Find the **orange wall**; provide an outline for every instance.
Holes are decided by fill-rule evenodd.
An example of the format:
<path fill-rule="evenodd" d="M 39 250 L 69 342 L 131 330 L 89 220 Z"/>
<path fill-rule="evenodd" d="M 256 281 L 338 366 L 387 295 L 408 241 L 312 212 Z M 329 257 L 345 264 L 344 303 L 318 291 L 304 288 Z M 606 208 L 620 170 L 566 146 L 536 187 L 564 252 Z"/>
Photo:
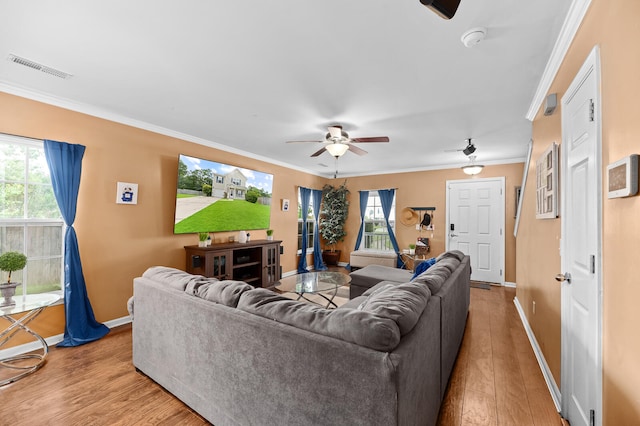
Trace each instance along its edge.
<path fill-rule="evenodd" d="M 640 395 L 637 386 L 640 381 L 640 341 L 637 330 L 640 323 L 640 312 L 637 308 L 640 292 L 637 276 L 637 249 L 640 238 L 640 196 L 608 200 L 602 187 L 603 207 L 603 349 L 603 425 L 637 424 L 640 417 Z M 603 182 L 606 186 L 606 165 L 632 153 L 640 153 L 638 138 L 640 134 L 640 105 L 637 100 L 640 90 L 640 56 L 634 41 L 640 39 L 640 2 L 636 0 L 593 0 L 590 8 L 549 91 L 561 98 L 594 45 L 600 45 L 602 113 L 602 164 Z M 534 219 L 535 199 L 533 182 L 534 170 L 533 164 L 529 170 L 527 190 L 524 196 L 524 209 L 517 240 L 517 296 L 526 314 L 556 381 L 560 386 L 560 289 L 552 277 L 560 271 L 559 242 L 560 220 L 538 220 Z M 561 142 L 560 114 L 558 110 L 553 116 L 546 117 L 539 113 L 533 123 L 534 159 L 553 141 Z M 531 302 L 536 301 L 536 314 L 532 315 Z"/>
<path fill-rule="evenodd" d="M 140 276 L 149 266 L 162 265 L 185 269 L 184 245 L 197 244 L 197 235 L 173 235 L 173 227 L 178 155 L 182 153 L 274 174 L 273 199 L 271 222 L 275 239 L 283 240 L 284 252 L 282 259 L 283 272 L 295 270 L 297 263 L 296 251 L 297 245 L 296 208 L 283 212 L 280 207 L 281 198 L 297 200 L 297 185 L 321 189 L 326 179 L 279 166 L 90 116 L 0 92 L 0 132 L 81 144 L 86 146 L 75 226 L 89 295 L 96 318 L 102 322 L 127 316 L 126 302 L 132 294 L 133 277 Z M 61 306 L 57 306 L 31 324 L 46 337 L 64 332 L 64 312 Z M 117 181 L 139 183 L 138 205 L 123 205 L 115 203 Z M 265 238 L 265 231 L 253 231 L 252 239 Z M 214 238 L 225 239 L 234 233 L 219 233 Z"/>
<path fill-rule="evenodd" d="M 431 255 L 435 256 L 445 251 L 446 195 L 446 181 L 468 179 L 461 169 L 451 169 L 378 175 L 347 178 L 347 187 L 350 191 L 349 199 L 350 203 L 349 214 L 347 221 L 347 238 L 338 248 L 342 249 L 341 262 L 349 262 L 349 254 L 353 249 L 360 224 L 358 190 L 370 190 L 396 188 L 396 211 L 398 215 L 404 207 L 436 207 L 434 214 L 434 222 L 435 230 L 432 237 L 430 232 L 424 231 L 420 234 L 413 226 L 407 227 L 397 221 L 396 234 L 400 249 L 405 248 L 419 236 L 430 238 Z M 505 229 L 505 281 L 515 283 L 515 240 L 513 233 L 515 210 L 515 187 L 521 184 L 523 168 L 523 162 L 504 165 L 486 166 L 478 178 L 505 177 L 506 204 L 505 213 L 506 224 Z M 339 186 L 345 179 L 337 179 L 331 183 Z"/>

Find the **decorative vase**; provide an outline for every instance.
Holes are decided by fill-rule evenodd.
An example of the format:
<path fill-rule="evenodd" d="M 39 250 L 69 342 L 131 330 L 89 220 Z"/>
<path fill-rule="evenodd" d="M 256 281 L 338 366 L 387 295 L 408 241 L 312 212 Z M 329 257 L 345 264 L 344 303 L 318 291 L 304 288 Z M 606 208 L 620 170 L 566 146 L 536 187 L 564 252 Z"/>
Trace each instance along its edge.
<path fill-rule="evenodd" d="M 15 301 L 11 298 L 15 295 L 15 290 L 19 283 L 12 282 L 14 283 L 6 283 L 0 284 L 0 293 L 5 299 L 0 303 L 0 307 L 4 307 L 11 306 L 15 305 Z"/>
<path fill-rule="evenodd" d="M 273 240 L 273 236 L 271 235 L 269 235 L 265 238 L 269 241 L 272 241 Z"/>
<path fill-rule="evenodd" d="M 206 247 L 207 242 L 206 240 L 204 241 L 199 241 L 199 247 Z"/>
<path fill-rule="evenodd" d="M 247 235 L 246 231 L 240 231 L 238 237 L 238 242 L 241 243 L 246 243 L 247 241 Z"/>

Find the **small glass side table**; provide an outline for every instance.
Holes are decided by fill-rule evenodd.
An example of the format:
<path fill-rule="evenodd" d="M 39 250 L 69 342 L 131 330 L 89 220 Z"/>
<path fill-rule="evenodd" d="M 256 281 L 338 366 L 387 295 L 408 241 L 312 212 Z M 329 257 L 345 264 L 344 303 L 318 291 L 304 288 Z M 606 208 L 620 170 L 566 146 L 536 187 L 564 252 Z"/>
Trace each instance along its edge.
<path fill-rule="evenodd" d="M 10 373 L 8 378 L 4 373 L 0 376 L 0 386 L 14 382 L 34 372 L 44 364 L 48 351 L 48 345 L 42 337 L 27 326 L 33 320 L 47 307 L 50 306 L 60 300 L 61 296 L 56 294 L 43 293 L 45 294 L 38 294 L 14 297 L 16 304 L 12 306 L 8 306 L 0 308 L 0 316 L 10 324 L 0 333 L 0 348 L 13 338 L 18 332 L 23 331 L 31 335 L 43 347 L 25 354 L 11 356 L 0 360 L 0 369 L 9 369 Z M 18 314 L 25 314 L 18 318 L 14 317 Z M 43 353 L 36 353 L 41 350 Z"/>
<path fill-rule="evenodd" d="M 340 272 L 322 271 L 316 272 L 308 272 L 287 277 L 281 278 L 274 288 L 282 292 L 292 292 L 298 295 L 297 300 L 303 299 L 312 303 L 317 303 L 309 299 L 304 294 L 314 294 L 319 296 L 327 302 L 325 308 L 337 307 L 333 300 L 337 293 L 339 287 L 348 285 L 351 280 L 350 276 Z"/>

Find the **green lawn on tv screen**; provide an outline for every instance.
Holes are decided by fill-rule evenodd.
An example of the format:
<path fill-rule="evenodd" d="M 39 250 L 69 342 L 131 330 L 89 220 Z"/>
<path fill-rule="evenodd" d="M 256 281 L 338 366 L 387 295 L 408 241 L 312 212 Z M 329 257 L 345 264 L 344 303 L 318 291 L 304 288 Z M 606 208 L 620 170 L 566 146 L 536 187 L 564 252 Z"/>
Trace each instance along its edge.
<path fill-rule="evenodd" d="M 256 203 L 251 203 L 244 200 L 220 200 L 175 224 L 175 233 L 219 232 L 226 231 L 246 230 L 265 229 L 269 228 L 270 210 L 270 206 Z"/>

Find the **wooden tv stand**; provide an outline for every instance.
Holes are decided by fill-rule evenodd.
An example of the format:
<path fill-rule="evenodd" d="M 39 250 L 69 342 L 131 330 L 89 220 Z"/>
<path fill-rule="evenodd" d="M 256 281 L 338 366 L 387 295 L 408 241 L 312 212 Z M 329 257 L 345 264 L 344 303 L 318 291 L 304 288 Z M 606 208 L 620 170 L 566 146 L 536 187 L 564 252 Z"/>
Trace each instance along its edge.
<path fill-rule="evenodd" d="M 226 243 L 214 244 L 209 247 L 200 247 L 196 245 L 184 246 L 186 253 L 186 271 L 190 273 L 217 278 L 221 280 L 234 280 L 243 281 L 255 287 L 273 287 L 281 277 L 280 260 L 280 240 L 256 240 L 245 243 Z"/>

